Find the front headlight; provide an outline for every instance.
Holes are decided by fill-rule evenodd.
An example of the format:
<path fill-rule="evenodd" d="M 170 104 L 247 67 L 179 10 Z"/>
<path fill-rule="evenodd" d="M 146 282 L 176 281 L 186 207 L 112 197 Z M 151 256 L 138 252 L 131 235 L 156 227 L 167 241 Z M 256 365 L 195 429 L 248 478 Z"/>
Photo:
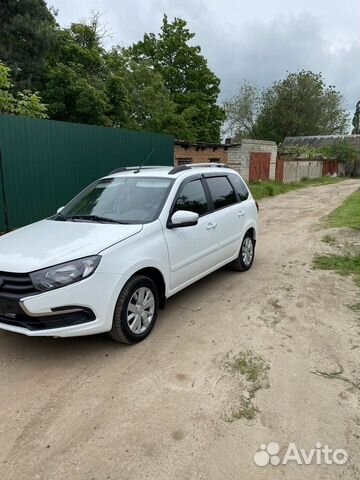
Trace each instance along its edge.
<path fill-rule="evenodd" d="M 35 288 L 41 291 L 47 291 L 68 285 L 79 281 L 88 277 L 93 274 L 100 262 L 101 256 L 92 256 L 65 263 L 59 265 L 34 272 L 29 275 Z"/>

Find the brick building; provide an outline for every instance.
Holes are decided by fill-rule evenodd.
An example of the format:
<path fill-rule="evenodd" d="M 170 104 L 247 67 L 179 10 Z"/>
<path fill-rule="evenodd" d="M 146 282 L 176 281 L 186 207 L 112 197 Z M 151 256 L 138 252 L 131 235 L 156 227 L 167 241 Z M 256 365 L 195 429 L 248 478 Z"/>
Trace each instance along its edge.
<path fill-rule="evenodd" d="M 175 158 L 175 165 L 182 165 L 192 163 L 206 163 L 210 162 L 227 163 L 228 157 L 228 151 L 229 145 L 223 144 L 192 143 L 190 142 L 176 140 L 174 148 Z"/>
<path fill-rule="evenodd" d="M 228 152 L 228 165 L 235 170 L 239 172 L 242 177 L 247 181 L 264 180 L 271 180 L 275 179 L 275 175 L 277 154 L 277 144 L 271 141 L 247 139 L 242 139 L 240 143 L 231 145 Z"/>
<path fill-rule="evenodd" d="M 275 179 L 275 175 L 277 151 L 277 146 L 275 142 L 259 140 L 246 139 L 242 139 L 241 142 L 234 144 L 229 143 L 219 144 L 194 143 L 182 141 L 175 141 L 174 152 L 174 161 L 175 165 L 181 165 L 193 163 L 200 163 L 215 162 L 228 164 L 232 168 L 239 172 L 246 181 L 259 180 Z"/>

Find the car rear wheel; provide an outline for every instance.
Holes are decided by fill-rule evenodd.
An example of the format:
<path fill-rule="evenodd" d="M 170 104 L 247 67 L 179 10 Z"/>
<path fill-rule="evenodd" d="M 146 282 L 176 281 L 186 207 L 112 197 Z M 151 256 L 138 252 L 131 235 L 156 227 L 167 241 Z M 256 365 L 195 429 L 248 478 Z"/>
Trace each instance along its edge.
<path fill-rule="evenodd" d="M 112 328 L 109 335 L 116 341 L 123 343 L 131 344 L 139 342 L 145 339 L 150 333 L 153 328 L 157 318 L 159 306 L 159 301 L 157 288 L 154 282 L 150 278 L 140 275 L 136 275 L 127 282 L 119 296 L 115 309 Z"/>
<path fill-rule="evenodd" d="M 251 232 L 247 232 L 243 240 L 240 250 L 238 258 L 231 263 L 232 268 L 237 271 L 246 271 L 250 269 L 253 263 L 255 255 L 255 241 Z"/>

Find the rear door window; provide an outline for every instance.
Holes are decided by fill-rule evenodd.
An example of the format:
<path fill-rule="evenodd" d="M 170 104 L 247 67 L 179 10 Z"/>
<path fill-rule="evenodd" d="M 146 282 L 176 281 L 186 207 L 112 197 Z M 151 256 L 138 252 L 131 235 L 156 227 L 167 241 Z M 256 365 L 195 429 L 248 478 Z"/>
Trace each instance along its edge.
<path fill-rule="evenodd" d="M 229 177 L 233 186 L 235 190 L 238 194 L 241 202 L 248 198 L 249 194 L 248 190 L 244 182 L 239 176 L 232 174 Z"/>
<path fill-rule="evenodd" d="M 210 177 L 206 178 L 207 183 L 209 187 L 215 210 L 226 207 L 233 204 L 237 203 L 236 195 L 232 186 L 230 182 L 226 176 L 220 176 L 218 177 Z"/>

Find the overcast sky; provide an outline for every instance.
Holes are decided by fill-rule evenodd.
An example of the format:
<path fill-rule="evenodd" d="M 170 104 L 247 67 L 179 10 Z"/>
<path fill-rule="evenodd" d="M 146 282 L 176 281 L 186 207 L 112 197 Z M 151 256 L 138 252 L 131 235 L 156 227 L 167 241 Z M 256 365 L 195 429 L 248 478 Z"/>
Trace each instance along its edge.
<path fill-rule="evenodd" d="M 48 0 L 48 5 L 58 9 L 58 21 L 64 27 L 75 21 L 88 18 L 92 9 L 101 12 L 103 21 L 112 35 L 107 44 L 128 45 L 142 38 L 144 32 L 159 32 L 164 12 L 171 18 L 175 16 L 183 18 L 187 21 L 191 30 L 196 33 L 196 42 L 201 46 L 203 54 L 207 57 L 210 66 L 221 79 L 222 99 L 234 94 L 241 81 L 247 79 L 262 87 L 284 77 L 287 71 L 295 71 L 302 68 L 324 73 L 326 83 L 335 85 L 345 96 L 347 108 L 352 111 L 360 97 L 360 0 L 206 0 Z"/>

